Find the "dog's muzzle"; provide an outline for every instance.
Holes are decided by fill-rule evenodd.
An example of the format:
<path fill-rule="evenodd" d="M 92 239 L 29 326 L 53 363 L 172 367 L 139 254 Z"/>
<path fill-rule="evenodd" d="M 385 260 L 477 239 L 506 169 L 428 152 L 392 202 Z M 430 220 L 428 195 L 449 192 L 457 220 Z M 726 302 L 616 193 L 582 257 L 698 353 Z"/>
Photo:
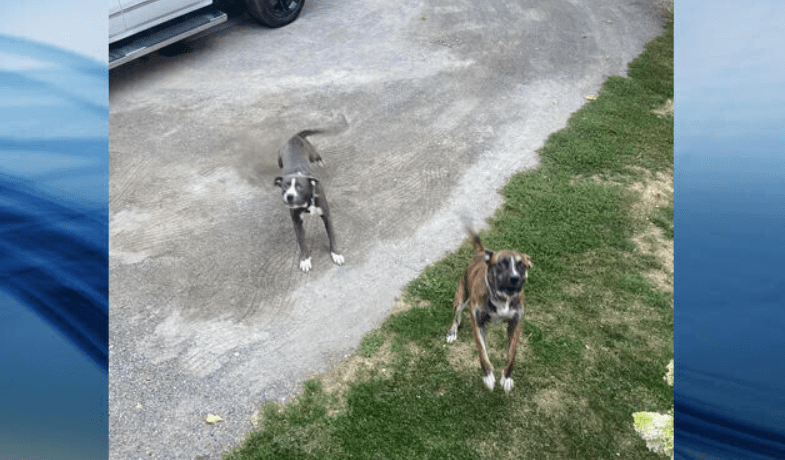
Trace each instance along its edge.
<path fill-rule="evenodd" d="M 287 205 L 292 206 L 297 196 L 298 195 L 291 193 L 286 193 L 282 196 L 284 201 Z"/>
<path fill-rule="evenodd" d="M 509 295 L 515 294 L 521 290 L 525 282 L 525 278 L 519 274 L 511 274 L 510 276 L 497 279 L 496 283 L 490 282 L 489 284 L 494 287 L 500 292 Z"/>

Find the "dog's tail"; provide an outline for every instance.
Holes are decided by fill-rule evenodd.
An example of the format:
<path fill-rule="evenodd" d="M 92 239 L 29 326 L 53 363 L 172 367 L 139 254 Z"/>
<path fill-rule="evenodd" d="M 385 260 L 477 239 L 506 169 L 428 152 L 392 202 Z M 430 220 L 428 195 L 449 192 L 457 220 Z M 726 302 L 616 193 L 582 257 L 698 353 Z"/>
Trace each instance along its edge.
<path fill-rule="evenodd" d="M 465 230 L 471 237 L 476 248 L 479 253 L 484 253 L 485 249 L 483 244 L 477 233 L 474 231 L 474 227 L 473 223 L 469 217 L 464 215 L 460 217 L 461 222 Z"/>
<path fill-rule="evenodd" d="M 483 244 L 480 238 L 475 232 L 470 229 L 466 229 L 470 235 L 473 241 L 475 248 L 476 248 L 478 253 L 484 253 L 485 249 Z"/>
<path fill-rule="evenodd" d="M 465 231 L 469 234 L 473 241 L 475 247 L 477 251 L 477 257 L 481 257 L 486 263 L 490 261 L 493 256 L 493 251 L 490 251 L 485 248 L 478 234 L 474 231 L 472 222 L 468 219 L 470 218 L 464 216 L 461 218 Z"/>
<path fill-rule="evenodd" d="M 480 238 L 476 232 L 471 229 L 468 225 L 464 227 L 471 237 L 473 241 L 474 245 L 477 250 L 476 258 L 480 258 L 482 260 L 486 263 L 490 262 L 494 256 L 494 252 L 486 249 L 483 244 Z"/>
<path fill-rule="evenodd" d="M 295 135 L 300 137 L 305 138 L 312 135 L 319 134 L 327 134 L 331 135 L 338 134 L 346 130 L 349 126 L 345 117 L 342 113 L 339 119 L 335 126 L 328 128 L 302 130 Z"/>
<path fill-rule="evenodd" d="M 326 130 L 320 129 L 311 129 L 309 130 L 305 130 L 298 132 L 295 136 L 304 138 L 312 135 L 325 133 Z"/>
<path fill-rule="evenodd" d="M 474 245 L 478 252 L 479 253 L 485 253 L 485 248 L 478 234 L 474 231 L 472 227 L 468 221 L 464 219 L 464 222 L 463 222 L 465 230 L 470 236 L 472 238 Z"/>

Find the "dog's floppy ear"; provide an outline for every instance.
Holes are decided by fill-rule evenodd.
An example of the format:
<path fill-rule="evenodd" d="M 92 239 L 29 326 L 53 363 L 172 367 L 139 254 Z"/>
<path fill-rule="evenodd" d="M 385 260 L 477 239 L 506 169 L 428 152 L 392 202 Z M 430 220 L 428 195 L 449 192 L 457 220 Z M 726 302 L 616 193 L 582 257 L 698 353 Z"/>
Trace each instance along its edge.
<path fill-rule="evenodd" d="M 275 186 L 281 187 L 283 182 L 283 178 L 281 177 L 276 177 L 274 183 Z"/>
<path fill-rule="evenodd" d="M 530 256 L 526 254 L 523 254 L 522 257 L 523 260 L 525 265 L 526 265 L 527 269 L 531 269 L 533 266 Z"/>
<path fill-rule="evenodd" d="M 494 253 L 493 251 L 485 250 L 484 253 L 484 260 L 486 264 L 490 262 L 492 259 L 494 255 Z"/>

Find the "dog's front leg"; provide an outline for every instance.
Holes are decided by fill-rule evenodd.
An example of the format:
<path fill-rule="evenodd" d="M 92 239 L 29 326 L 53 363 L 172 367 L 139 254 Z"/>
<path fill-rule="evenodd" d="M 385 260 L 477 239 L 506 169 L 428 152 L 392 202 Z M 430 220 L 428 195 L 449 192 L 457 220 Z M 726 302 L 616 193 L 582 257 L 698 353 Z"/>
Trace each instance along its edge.
<path fill-rule="evenodd" d="M 509 345 L 509 359 L 507 363 L 500 379 L 500 385 L 504 388 L 505 392 L 510 392 L 514 384 L 511 374 L 514 364 L 521 333 L 521 325 L 518 318 L 509 321 L 507 329 Z"/>
<path fill-rule="evenodd" d="M 334 263 L 338 265 L 342 265 L 344 263 L 344 259 L 343 255 L 339 254 L 336 248 L 332 226 L 329 216 L 328 212 L 323 212 L 321 217 L 324 223 L 326 232 L 328 237 L 330 248 L 331 257 Z"/>
<path fill-rule="evenodd" d="M 493 374 L 493 367 L 490 362 L 487 350 L 484 325 L 489 319 L 488 314 L 480 308 L 474 307 L 472 313 L 472 322 L 474 338 L 479 352 L 479 358 L 483 374 L 483 382 L 489 390 L 493 390 L 495 383 L 495 378 Z"/>
<path fill-rule="evenodd" d="M 311 262 L 310 249 L 306 246 L 305 235 L 302 219 L 302 210 L 298 209 L 296 210 L 291 210 L 291 215 L 293 222 L 296 236 L 300 249 L 300 259 L 299 266 L 302 271 L 308 273 L 312 266 Z"/>

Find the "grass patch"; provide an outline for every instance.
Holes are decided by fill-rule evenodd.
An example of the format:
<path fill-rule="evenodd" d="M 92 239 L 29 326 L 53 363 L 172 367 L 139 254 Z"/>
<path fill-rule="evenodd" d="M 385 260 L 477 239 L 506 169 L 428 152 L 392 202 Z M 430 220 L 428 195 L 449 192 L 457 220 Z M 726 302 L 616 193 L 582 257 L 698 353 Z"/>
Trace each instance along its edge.
<path fill-rule="evenodd" d="M 674 204 L 672 196 L 669 204 L 663 207 L 656 208 L 655 214 L 652 218 L 652 223 L 661 229 L 664 237 L 672 240 L 674 237 Z"/>
<path fill-rule="evenodd" d="M 357 354 L 363 357 L 369 358 L 373 356 L 379 349 L 383 343 L 384 339 L 381 334 L 377 331 L 372 331 L 365 336 L 359 346 L 357 350 Z"/>
<path fill-rule="evenodd" d="M 364 367 L 336 391 L 326 391 L 321 379 L 307 381 L 302 395 L 286 405 L 268 404 L 263 408 L 262 429 L 251 434 L 242 447 L 224 457 L 228 460 L 307 458 L 390 459 L 561 459 L 658 458 L 634 432 L 632 414 L 673 405 L 673 391 L 662 378 L 662 369 L 673 357 L 672 290 L 657 280 L 672 277 L 672 258 L 664 257 L 673 238 L 673 197 L 666 193 L 673 169 L 673 117 L 661 111 L 673 98 L 673 27 L 671 21 L 665 34 L 648 45 L 645 52 L 630 65 L 629 78 L 610 77 L 595 100 L 574 114 L 565 129 L 552 135 L 541 151 L 542 167 L 516 175 L 503 189 L 505 201 L 481 236 L 489 249 L 513 248 L 531 254 L 534 265 L 526 289 L 526 311 L 513 392 L 488 391 L 481 382 L 479 365 L 468 319 L 459 330 L 457 342 L 448 345 L 443 338 L 452 317 L 452 301 L 459 278 L 474 252 L 469 241 L 429 268 L 405 289 L 404 308 L 363 339 L 354 358 Z M 490 358 L 498 374 L 506 359 L 506 327 L 491 323 L 487 331 Z"/>
<path fill-rule="evenodd" d="M 319 380 L 313 379 L 306 382 L 302 393 L 294 403 L 283 406 L 273 402 L 265 403 L 262 408 L 261 418 L 265 429 L 252 432 L 247 438 L 243 446 L 223 458 L 228 460 L 251 459 L 261 460 L 272 459 L 323 459 L 337 453 L 338 449 L 331 434 L 332 419 L 327 416 L 329 407 L 333 404 L 333 399 L 322 391 L 322 384 Z"/>

